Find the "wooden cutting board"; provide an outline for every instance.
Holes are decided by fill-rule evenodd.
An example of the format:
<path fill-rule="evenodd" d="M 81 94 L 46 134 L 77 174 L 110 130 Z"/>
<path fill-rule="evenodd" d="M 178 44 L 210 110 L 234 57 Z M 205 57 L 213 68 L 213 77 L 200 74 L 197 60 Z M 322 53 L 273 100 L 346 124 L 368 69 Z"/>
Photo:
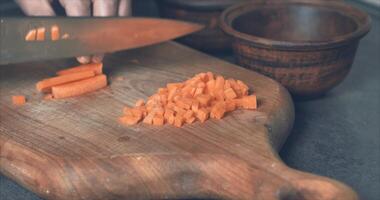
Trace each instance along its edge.
<path fill-rule="evenodd" d="M 277 153 L 286 139 L 294 121 L 294 108 L 288 92 L 273 80 L 258 74 L 195 51 L 175 43 L 165 43 L 156 46 L 118 53 L 108 56 L 104 64 L 110 83 L 109 87 L 100 91 L 76 98 L 61 100 L 46 101 L 35 91 L 35 83 L 39 80 L 53 75 L 57 70 L 74 65 L 72 61 L 65 60 L 4 66 L 0 66 L 0 168 L 1 172 L 43 198 L 50 199 L 180 199 L 198 198 L 217 199 L 316 200 L 346 200 L 357 199 L 356 194 L 348 187 L 333 180 L 301 172 L 288 168 L 280 159 Z M 126 104 L 131 105 L 138 99 L 152 95 L 160 87 L 165 86 L 167 82 L 183 81 L 197 73 L 209 71 L 246 82 L 258 94 L 258 111 L 236 111 L 227 115 L 223 120 L 210 120 L 204 123 L 197 123 L 179 128 L 169 126 L 157 127 L 142 125 L 127 127 L 120 125 L 117 120 Z M 27 95 L 28 101 L 26 105 L 20 107 L 12 106 L 11 95 Z"/>

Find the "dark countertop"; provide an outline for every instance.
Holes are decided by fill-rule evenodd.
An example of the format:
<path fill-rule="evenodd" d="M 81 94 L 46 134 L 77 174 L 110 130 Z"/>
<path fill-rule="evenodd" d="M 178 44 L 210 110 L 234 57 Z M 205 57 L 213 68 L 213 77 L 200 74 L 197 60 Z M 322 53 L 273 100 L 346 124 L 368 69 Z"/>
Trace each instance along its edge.
<path fill-rule="evenodd" d="M 291 167 L 301 170 L 333 178 L 348 184 L 356 190 L 362 199 L 371 200 L 377 200 L 380 196 L 380 77 L 380 11 L 372 8 L 361 7 L 371 14 L 372 20 L 372 30 L 361 42 L 355 60 L 352 71 L 344 82 L 324 96 L 318 99 L 306 101 L 295 101 L 296 117 L 294 128 L 280 154 L 284 161 Z M 37 196 L 0 174 L 0 200 L 40 200 Z M 219 54 L 215 56 L 231 61 L 231 54 Z"/>

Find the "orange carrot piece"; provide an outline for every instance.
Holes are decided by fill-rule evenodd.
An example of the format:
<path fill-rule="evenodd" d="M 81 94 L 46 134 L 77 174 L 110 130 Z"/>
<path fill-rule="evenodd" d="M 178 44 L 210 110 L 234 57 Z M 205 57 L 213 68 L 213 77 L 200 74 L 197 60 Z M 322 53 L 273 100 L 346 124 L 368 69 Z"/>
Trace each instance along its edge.
<path fill-rule="evenodd" d="M 194 116 L 194 112 L 191 110 L 190 110 L 186 111 L 186 113 L 182 116 L 186 119 L 190 118 Z"/>
<path fill-rule="evenodd" d="M 226 112 L 228 112 L 236 110 L 237 106 L 236 107 L 236 102 L 233 100 L 226 100 L 225 104 L 226 102 Z"/>
<path fill-rule="evenodd" d="M 36 29 L 33 29 L 29 30 L 30 31 L 26 34 L 25 38 L 25 41 L 35 41 L 36 39 L 37 31 Z"/>
<path fill-rule="evenodd" d="M 175 105 L 174 110 L 177 116 L 178 115 L 182 115 L 186 113 L 186 109 L 185 111 L 183 108 L 176 106 Z"/>
<path fill-rule="evenodd" d="M 196 116 L 199 120 L 200 121 L 203 123 L 204 122 L 209 118 L 209 112 L 208 110 L 204 108 L 200 108 L 196 114 Z"/>
<path fill-rule="evenodd" d="M 153 119 L 153 125 L 160 126 L 164 125 L 164 118 L 161 116 L 155 116 Z"/>
<path fill-rule="evenodd" d="M 71 97 L 80 95 L 94 91 L 98 90 L 107 86 L 107 77 L 104 75 L 99 75 L 94 77 L 87 79 L 66 84 L 52 87 L 52 93 L 54 97 L 58 99 L 63 98 Z"/>
<path fill-rule="evenodd" d="M 165 120 L 169 121 L 169 120 L 173 115 L 174 117 L 174 111 L 171 109 L 167 108 L 165 109 L 164 118 Z"/>
<path fill-rule="evenodd" d="M 184 83 L 170 83 L 166 85 L 168 86 L 167 87 L 169 91 L 174 89 L 178 89 L 183 87 L 184 85 Z"/>
<path fill-rule="evenodd" d="M 204 88 L 200 87 L 196 89 L 193 96 L 195 96 L 203 94 Z"/>
<path fill-rule="evenodd" d="M 199 107 L 200 105 L 198 100 L 194 100 L 191 107 L 191 110 L 196 113 L 197 111 L 198 113 Z"/>
<path fill-rule="evenodd" d="M 85 71 L 81 72 L 75 73 L 59 76 L 55 77 L 42 80 L 43 81 L 39 81 L 36 85 L 36 89 L 40 92 L 42 92 L 46 93 L 51 92 L 51 88 L 54 86 L 60 85 L 68 83 L 85 79 L 96 76 L 94 75 L 96 74 L 92 71 Z"/>
<path fill-rule="evenodd" d="M 185 120 L 183 117 L 184 116 L 179 115 L 177 117 L 176 115 L 174 122 L 174 126 L 179 127 L 181 127 L 183 124 Z"/>
<path fill-rule="evenodd" d="M 248 95 L 248 93 L 249 87 L 241 81 L 239 80 L 237 80 L 237 84 L 239 85 L 241 92 L 242 90 L 242 95 L 244 96 Z"/>
<path fill-rule="evenodd" d="M 68 39 L 69 38 L 69 34 L 68 33 L 64 33 L 61 38 L 62 39 Z"/>
<path fill-rule="evenodd" d="M 196 98 L 199 102 L 201 106 L 208 106 L 212 98 L 210 95 L 206 94 L 202 95 L 198 95 Z"/>
<path fill-rule="evenodd" d="M 46 29 L 43 27 L 39 28 L 37 30 L 36 40 L 39 41 L 44 41 L 45 39 L 45 35 Z"/>
<path fill-rule="evenodd" d="M 58 71 L 56 74 L 59 75 L 59 76 L 68 74 L 81 72 L 86 71 L 94 71 L 96 75 L 98 75 L 102 74 L 103 63 L 90 63 L 90 64 L 86 64 L 70 68 Z"/>
<path fill-rule="evenodd" d="M 60 34 L 59 27 L 57 25 L 53 25 L 51 28 L 51 40 L 54 41 L 59 40 L 60 38 Z"/>
<path fill-rule="evenodd" d="M 136 107 L 143 106 L 145 105 L 145 101 L 142 99 L 140 99 L 136 101 L 135 105 Z"/>
<path fill-rule="evenodd" d="M 175 116 L 173 115 L 171 115 L 167 120 L 168 123 L 174 125 L 175 121 Z"/>
<path fill-rule="evenodd" d="M 192 118 L 188 118 L 184 121 L 188 124 L 191 124 L 195 122 L 196 118 L 194 117 L 190 117 Z"/>
<path fill-rule="evenodd" d="M 153 124 L 153 119 L 155 115 L 154 113 L 148 113 L 148 115 L 144 118 L 143 123 L 148 124 Z"/>
<path fill-rule="evenodd" d="M 241 106 L 246 109 L 256 109 L 257 107 L 257 102 L 256 95 L 249 95 L 251 96 L 246 96 L 241 99 Z"/>
<path fill-rule="evenodd" d="M 212 72 L 208 72 L 206 73 L 208 80 L 206 81 L 214 80 L 214 76 Z"/>
<path fill-rule="evenodd" d="M 225 102 L 217 102 L 212 108 L 211 110 L 210 117 L 214 118 L 219 119 L 223 118 L 226 111 L 226 107 Z"/>
<path fill-rule="evenodd" d="M 187 110 L 191 108 L 192 102 L 192 100 L 188 98 L 182 98 L 176 102 L 176 105 L 179 107 Z"/>
<path fill-rule="evenodd" d="M 20 106 L 25 104 L 26 102 L 26 100 L 25 96 L 19 95 L 15 96 L 12 96 L 12 101 L 13 105 Z"/>
<path fill-rule="evenodd" d="M 127 116 L 124 116 L 120 118 L 119 119 L 120 123 L 128 125 L 134 125 L 138 123 L 141 119 L 138 118 L 138 117 L 130 115 L 125 115 Z"/>
<path fill-rule="evenodd" d="M 211 79 L 213 80 L 209 80 L 206 84 L 207 92 L 208 93 L 212 96 L 214 96 L 215 82 L 216 84 L 215 80 Z"/>
<path fill-rule="evenodd" d="M 226 99 L 233 99 L 237 98 L 237 96 L 235 92 L 232 88 L 227 88 L 229 89 L 224 90 L 224 95 Z"/>

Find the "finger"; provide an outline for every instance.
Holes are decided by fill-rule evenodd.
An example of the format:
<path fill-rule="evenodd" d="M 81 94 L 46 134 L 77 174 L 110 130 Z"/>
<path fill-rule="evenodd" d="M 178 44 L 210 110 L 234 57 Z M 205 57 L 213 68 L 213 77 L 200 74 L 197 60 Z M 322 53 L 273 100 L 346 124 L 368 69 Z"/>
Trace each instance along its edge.
<path fill-rule="evenodd" d="M 117 15 L 118 1 L 119 0 L 93 0 L 93 15 L 96 16 L 115 16 Z"/>
<path fill-rule="evenodd" d="M 26 15 L 31 16 L 55 16 L 55 13 L 53 9 L 50 4 L 49 0 L 16 0 L 17 3 L 21 8 Z"/>
<path fill-rule="evenodd" d="M 89 56 L 79 56 L 81 57 L 77 57 L 77 61 L 82 64 L 85 64 L 90 63 L 91 59 L 91 57 Z"/>
<path fill-rule="evenodd" d="M 65 8 L 66 14 L 68 16 L 78 17 L 81 16 L 90 16 L 91 14 L 91 4 L 90 0 L 60 0 L 61 5 Z"/>
<path fill-rule="evenodd" d="M 118 13 L 119 16 L 131 16 L 132 14 L 132 7 L 131 0 L 120 0 L 119 4 Z"/>
<path fill-rule="evenodd" d="M 101 63 L 104 57 L 104 54 L 99 54 L 97 55 L 93 55 L 91 61 L 94 63 Z"/>

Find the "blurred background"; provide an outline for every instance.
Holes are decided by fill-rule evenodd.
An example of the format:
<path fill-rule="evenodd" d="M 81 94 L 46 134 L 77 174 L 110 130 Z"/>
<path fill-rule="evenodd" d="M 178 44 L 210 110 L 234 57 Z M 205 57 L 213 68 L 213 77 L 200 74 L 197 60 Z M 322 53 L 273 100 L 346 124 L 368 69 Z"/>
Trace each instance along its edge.
<path fill-rule="evenodd" d="M 287 142 L 280 153 L 283 160 L 291 167 L 301 170 L 333 178 L 346 183 L 359 193 L 361 199 L 376 200 L 380 198 L 380 127 L 379 123 L 380 115 L 380 13 L 380 0 L 355 0 L 357 1 L 345 1 L 367 12 L 372 17 L 372 31 L 361 41 L 351 72 L 345 81 L 322 97 L 311 100 L 295 100 L 296 118 L 293 130 Z M 40 198 L 0 174 L 0 199 L 5 200 L 27 199 L 36 200 Z M 138 16 L 145 16 L 158 17 L 160 14 L 158 9 L 163 1 L 143 0 L 134 0 L 133 5 L 133 15 Z M 12 0 L 0 0 L 0 16 L 23 16 L 22 12 Z M 209 54 L 231 62 L 235 62 L 232 52 L 227 50 L 223 51 L 215 51 L 215 49 L 204 49 L 196 45 L 193 46 Z M 64 10 L 55 2 L 55 9 L 59 15 L 64 15 Z M 187 43 L 186 38 L 180 41 Z"/>

